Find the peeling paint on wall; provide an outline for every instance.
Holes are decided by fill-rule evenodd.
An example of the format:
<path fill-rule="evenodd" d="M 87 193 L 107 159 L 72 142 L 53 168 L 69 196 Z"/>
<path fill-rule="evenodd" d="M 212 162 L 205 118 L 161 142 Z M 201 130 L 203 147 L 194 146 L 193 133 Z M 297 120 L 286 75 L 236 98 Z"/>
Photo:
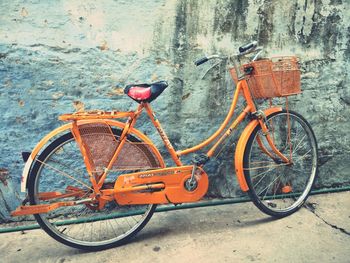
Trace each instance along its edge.
<path fill-rule="evenodd" d="M 9 171 L 5 168 L 0 168 L 0 183 L 1 183 L 6 186 L 7 186 L 7 180 L 9 177 Z"/>

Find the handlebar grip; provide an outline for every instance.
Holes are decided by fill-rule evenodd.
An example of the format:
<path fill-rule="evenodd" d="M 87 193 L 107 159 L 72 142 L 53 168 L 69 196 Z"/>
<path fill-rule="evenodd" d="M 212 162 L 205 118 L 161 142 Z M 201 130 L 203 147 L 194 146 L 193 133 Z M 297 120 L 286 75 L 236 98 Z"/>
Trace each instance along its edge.
<path fill-rule="evenodd" d="M 242 46 L 240 47 L 239 48 L 239 52 L 242 53 L 250 49 L 257 47 L 257 41 L 254 41 L 250 43 Z"/>
<path fill-rule="evenodd" d="M 198 66 L 208 61 L 209 59 L 206 57 L 204 57 L 194 62 L 195 65 Z"/>

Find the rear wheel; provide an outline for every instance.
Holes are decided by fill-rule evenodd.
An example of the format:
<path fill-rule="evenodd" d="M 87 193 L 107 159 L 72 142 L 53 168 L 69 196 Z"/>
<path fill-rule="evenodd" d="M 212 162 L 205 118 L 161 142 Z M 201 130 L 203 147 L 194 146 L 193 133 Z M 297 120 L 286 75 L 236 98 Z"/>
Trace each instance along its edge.
<path fill-rule="evenodd" d="M 249 189 L 249 194 L 253 202 L 260 210 L 269 215 L 276 217 L 285 217 L 297 211 L 303 204 L 307 198 L 315 181 L 317 173 L 317 143 L 311 127 L 305 119 L 300 115 L 292 111 L 283 111 L 269 115 L 266 122 L 271 136 L 276 147 L 282 154 L 288 158 L 292 157 L 292 164 L 287 164 L 275 156 L 271 158 L 268 153 L 274 153 L 263 134 L 260 124 L 255 128 L 249 138 L 245 150 L 243 163 L 244 173 Z"/>
<path fill-rule="evenodd" d="M 119 206 L 115 201 L 107 203 L 103 210 L 98 210 L 94 204 L 89 203 L 73 206 L 61 207 L 48 213 L 34 215 L 40 226 L 52 237 L 58 241 L 65 244 L 76 248 L 88 250 L 100 250 L 120 245 L 126 242 L 145 226 L 154 212 L 156 205 L 141 205 Z M 61 201 L 78 201 L 88 198 L 92 191 L 92 187 L 78 146 L 71 133 L 67 133 L 54 140 L 40 155 L 36 160 L 30 174 L 28 185 L 28 192 L 31 205 L 53 203 Z M 128 135 L 128 140 L 126 144 L 130 143 L 129 151 L 137 151 L 148 164 L 147 169 L 156 168 L 160 163 L 144 144 L 140 144 L 140 141 L 134 137 Z M 57 192 L 66 194 L 73 191 L 79 191 L 79 195 L 56 199 L 44 200 L 39 193 Z M 133 172 L 135 168 L 130 168 L 130 170 L 123 169 L 123 171 L 108 173 L 108 181 L 104 185 L 105 188 L 113 188 L 115 179 L 122 173 Z M 120 130 L 115 129 L 111 130 L 116 138 L 120 135 Z M 120 158 L 124 163 L 133 158 Z M 95 136 L 99 129 L 95 129 Z M 118 165 L 124 165 L 120 161 Z M 104 135 L 99 138 L 106 138 Z"/>

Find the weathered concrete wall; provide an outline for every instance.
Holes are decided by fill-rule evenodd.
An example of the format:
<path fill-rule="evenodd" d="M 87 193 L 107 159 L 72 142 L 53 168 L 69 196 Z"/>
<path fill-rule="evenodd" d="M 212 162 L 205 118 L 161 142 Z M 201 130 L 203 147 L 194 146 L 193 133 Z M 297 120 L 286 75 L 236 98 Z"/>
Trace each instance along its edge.
<path fill-rule="evenodd" d="M 195 144 L 212 134 L 224 118 L 229 106 L 233 91 L 233 86 L 224 66 L 219 66 L 203 77 L 209 65 L 198 68 L 194 67 L 192 61 L 206 53 L 233 53 L 240 44 L 257 39 L 266 49 L 268 54 L 296 54 L 303 59 L 303 94 L 292 99 L 291 104 L 310 121 L 318 138 L 321 164 L 318 186 L 325 187 L 349 184 L 350 158 L 349 114 L 350 96 L 349 80 L 350 40 L 350 2 L 343 0 L 293 0 L 274 1 L 268 0 L 210 0 L 111 1 L 26 1 L 13 0 L 0 2 L 0 109 L 3 116 L 0 137 L 0 220 L 8 220 L 8 211 L 18 206 L 20 175 L 23 165 L 19 152 L 32 149 L 41 137 L 61 124 L 57 119 L 59 114 L 74 111 L 74 105 L 84 104 L 86 109 L 130 109 L 135 107 L 135 103 L 125 96 L 121 96 L 122 89 L 127 83 L 152 81 L 164 79 L 169 81 L 170 87 L 152 104 L 176 148 L 181 149 Z M 233 163 L 234 147 L 232 141 L 217 159 L 212 160 L 208 167 L 211 179 L 209 196 L 233 196 L 240 194 L 234 174 Z M 139 126 L 154 140 L 158 137 L 148 123 Z"/>

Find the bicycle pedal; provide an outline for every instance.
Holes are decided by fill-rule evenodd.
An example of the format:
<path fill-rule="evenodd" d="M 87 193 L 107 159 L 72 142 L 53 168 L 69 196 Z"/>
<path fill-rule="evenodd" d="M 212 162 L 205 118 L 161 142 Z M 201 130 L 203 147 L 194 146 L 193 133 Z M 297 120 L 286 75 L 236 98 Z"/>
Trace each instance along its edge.
<path fill-rule="evenodd" d="M 192 163 L 196 165 L 197 166 L 203 165 L 209 161 L 209 157 L 205 154 L 204 153 L 196 155 L 195 155 L 192 160 Z"/>

